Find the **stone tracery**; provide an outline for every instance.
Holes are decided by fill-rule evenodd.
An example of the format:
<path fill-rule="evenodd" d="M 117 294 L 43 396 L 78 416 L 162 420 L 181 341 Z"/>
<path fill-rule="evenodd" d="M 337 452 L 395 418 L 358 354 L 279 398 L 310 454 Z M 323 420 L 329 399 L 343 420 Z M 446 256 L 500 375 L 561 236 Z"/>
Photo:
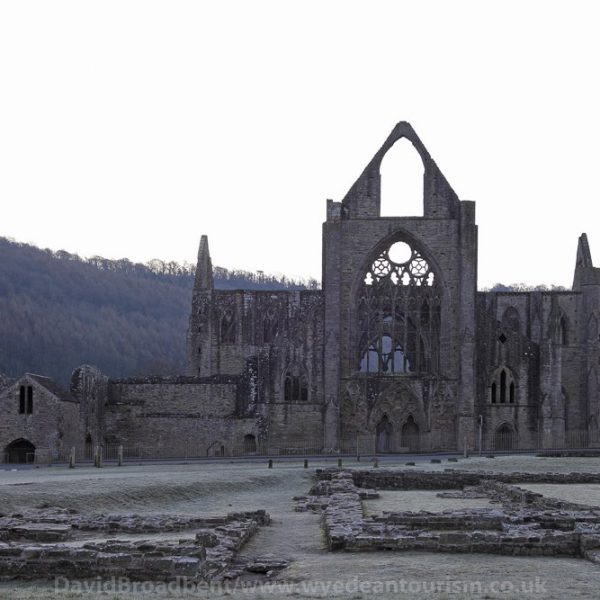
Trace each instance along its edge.
<path fill-rule="evenodd" d="M 386 248 L 373 260 L 364 277 L 358 302 L 360 329 L 358 371 L 365 373 L 391 375 L 436 371 L 439 342 L 439 332 L 441 305 L 441 294 L 435 273 L 427 260 L 419 250 L 403 241 L 397 241 Z"/>

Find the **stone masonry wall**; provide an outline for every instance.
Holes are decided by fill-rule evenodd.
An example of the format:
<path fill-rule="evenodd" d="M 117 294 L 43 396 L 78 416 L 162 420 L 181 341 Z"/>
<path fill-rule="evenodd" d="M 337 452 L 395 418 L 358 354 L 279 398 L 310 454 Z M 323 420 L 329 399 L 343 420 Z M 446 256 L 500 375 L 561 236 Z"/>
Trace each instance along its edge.
<path fill-rule="evenodd" d="M 108 401 L 106 408 L 106 443 L 152 448 L 161 455 L 191 453 L 198 456 L 230 454 L 234 447 L 240 450 L 243 446 L 244 436 L 250 434 L 260 439 L 256 418 L 236 418 L 237 396 L 237 383 L 235 379 L 221 381 L 209 380 L 203 381 L 190 378 L 182 378 L 178 380 L 117 380 L 109 382 Z"/>
<path fill-rule="evenodd" d="M 79 403 L 61 400 L 34 380 L 25 376 L 19 380 L 0 394 L 0 409 L 3 415 L 0 421 L 0 461 L 3 462 L 5 458 L 4 454 L 6 446 L 18 439 L 25 439 L 36 447 L 36 460 L 44 461 L 55 455 L 61 454 L 73 446 L 80 445 L 82 437 L 80 428 L 79 409 Z M 21 385 L 33 386 L 33 410 L 31 414 L 19 414 L 19 389 Z"/>

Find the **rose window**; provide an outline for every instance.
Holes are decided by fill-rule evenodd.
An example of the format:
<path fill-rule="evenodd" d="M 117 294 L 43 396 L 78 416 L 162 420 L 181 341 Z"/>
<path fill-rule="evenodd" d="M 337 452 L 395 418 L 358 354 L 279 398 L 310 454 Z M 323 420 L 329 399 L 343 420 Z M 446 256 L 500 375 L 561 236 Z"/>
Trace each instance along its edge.
<path fill-rule="evenodd" d="M 405 242 L 400 241 L 393 244 L 379 255 L 373 262 L 370 268 L 365 275 L 364 284 L 373 285 L 388 281 L 394 285 L 409 286 L 433 286 L 435 278 L 433 271 L 425 258 L 415 249 Z"/>

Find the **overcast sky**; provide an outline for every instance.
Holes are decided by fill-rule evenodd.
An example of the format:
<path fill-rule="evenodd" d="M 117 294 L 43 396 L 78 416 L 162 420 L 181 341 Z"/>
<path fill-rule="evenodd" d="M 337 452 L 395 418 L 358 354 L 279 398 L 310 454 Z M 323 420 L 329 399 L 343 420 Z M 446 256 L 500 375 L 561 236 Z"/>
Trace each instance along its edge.
<path fill-rule="evenodd" d="M 409 120 L 460 198 L 477 201 L 479 232 L 479 287 L 500 281 L 571 285 L 578 234 L 588 232 L 592 252 L 600 265 L 600 234 L 598 177 L 600 125 L 598 2 L 575 1 L 463 2 L 304 1 L 136 2 L 45 2 L 4 1 L 0 5 L 0 235 L 46 247 L 115 258 L 195 260 L 200 234 L 208 234 L 214 265 L 321 278 L 321 230 L 327 198 L 341 200 L 398 120 Z"/>

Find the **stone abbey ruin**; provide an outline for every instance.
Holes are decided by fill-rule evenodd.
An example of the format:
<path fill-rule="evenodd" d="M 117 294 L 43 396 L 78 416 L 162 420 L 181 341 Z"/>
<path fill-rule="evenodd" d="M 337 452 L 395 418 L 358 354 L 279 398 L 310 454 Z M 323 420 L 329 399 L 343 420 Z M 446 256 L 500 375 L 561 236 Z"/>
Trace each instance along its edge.
<path fill-rule="evenodd" d="M 474 202 L 460 200 L 409 123 L 399 123 L 340 202 L 328 200 L 323 233 L 322 289 L 286 292 L 214 290 L 207 237 L 200 244 L 187 341 L 188 373 L 177 378 L 110 379 L 90 365 L 75 369 L 68 392 L 43 376 L 26 374 L 0 393 L 4 417 L 0 423 L 0 442 L 5 461 L 24 462 L 44 455 L 65 457 L 73 446 L 79 455 L 90 454 L 94 446 L 122 446 L 158 456 L 205 456 L 261 453 L 430 451 L 487 448 L 553 448 L 595 445 L 598 441 L 598 398 L 600 269 L 594 267 L 585 233 L 579 238 L 572 291 L 480 292 L 477 288 L 477 231 Z M 423 217 L 380 217 L 381 162 L 388 150 L 402 137 L 410 141 L 423 162 Z"/>

